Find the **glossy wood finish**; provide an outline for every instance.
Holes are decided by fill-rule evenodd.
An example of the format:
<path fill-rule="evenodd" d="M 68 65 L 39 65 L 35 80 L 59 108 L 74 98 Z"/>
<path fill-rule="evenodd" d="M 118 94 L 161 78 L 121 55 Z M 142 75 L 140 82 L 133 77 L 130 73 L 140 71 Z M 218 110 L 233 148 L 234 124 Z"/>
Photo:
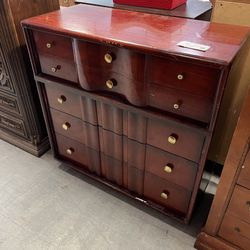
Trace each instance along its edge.
<path fill-rule="evenodd" d="M 249 150 L 245 159 L 245 161 L 242 166 L 237 183 L 249 189 L 250 189 L 250 150 Z"/>
<path fill-rule="evenodd" d="M 138 200 L 163 212 L 180 218 L 186 222 L 190 220 L 199 186 L 208 149 L 231 61 L 240 48 L 248 29 L 236 28 L 238 32 L 232 40 L 229 30 L 223 27 L 223 40 L 220 33 L 222 28 L 216 25 L 212 27 L 206 23 L 194 22 L 151 15 L 93 7 L 79 6 L 24 21 L 23 23 L 34 71 L 53 150 L 56 157 L 65 161 L 80 171 Z M 60 39 L 66 39 L 69 51 L 59 59 L 64 61 L 68 53 L 74 56 L 68 62 L 75 63 L 79 84 L 72 83 L 62 75 L 63 79 L 41 72 L 39 53 L 36 46 L 43 38 L 38 41 L 34 38 L 33 29 L 41 34 L 46 32 L 52 34 L 59 45 L 51 59 L 54 63 L 61 54 Z M 202 38 L 209 37 L 212 48 L 208 52 L 202 53 L 176 47 L 172 48 L 174 39 L 189 39 L 185 29 L 195 30 L 195 34 L 203 33 Z M 84 161 L 78 151 L 71 150 L 77 146 L 93 150 L 98 156 L 100 173 L 93 173 L 86 164 L 93 164 Z M 153 101 L 149 97 L 152 85 L 158 86 L 163 93 L 163 98 L 169 97 L 168 104 L 164 106 L 164 99 L 152 106 Z M 173 103 L 175 111 L 169 110 L 170 100 L 179 101 L 179 96 L 183 96 L 183 109 L 187 105 L 187 110 L 178 113 L 177 103 Z M 58 135 L 62 136 L 74 146 L 59 145 L 64 142 L 57 139 Z M 96 23 L 96 16 L 102 16 L 102 23 Z M 191 102 L 190 96 L 196 98 L 197 102 Z M 209 33 L 203 31 L 209 27 Z M 228 53 L 222 56 L 222 51 Z M 147 35 L 142 31 L 146 29 Z M 236 29 L 230 26 L 230 30 Z M 154 71 L 162 71 L 161 74 Z M 196 104 L 200 109 L 195 108 Z"/>
<path fill-rule="evenodd" d="M 60 32 L 61 34 L 78 38 L 90 40 L 107 44 L 111 44 L 120 47 L 133 48 L 137 50 L 163 54 L 167 54 L 175 56 L 180 54 L 185 57 L 205 61 L 227 65 L 232 61 L 249 31 L 248 27 L 232 26 L 220 24 L 216 24 L 194 20 L 169 17 L 148 14 L 117 9 L 113 9 L 84 5 L 79 5 L 68 8 L 46 15 L 41 15 L 22 22 L 26 26 L 46 29 L 56 33 Z M 211 46 L 208 51 L 202 52 L 177 46 L 177 42 L 187 40 Z M 102 24 L 101 26 L 98 17 L 102 17 Z M 182 32 L 175 32 L 178 30 Z"/>

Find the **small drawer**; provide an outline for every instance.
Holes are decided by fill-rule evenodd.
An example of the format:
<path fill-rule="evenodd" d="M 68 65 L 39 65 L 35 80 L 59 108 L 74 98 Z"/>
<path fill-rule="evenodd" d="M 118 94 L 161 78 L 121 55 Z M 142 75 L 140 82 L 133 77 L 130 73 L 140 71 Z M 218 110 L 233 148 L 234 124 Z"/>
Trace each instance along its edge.
<path fill-rule="evenodd" d="M 20 111 L 17 99 L 15 97 L 5 94 L 1 92 L 0 93 L 0 109 L 4 111 L 6 111 L 12 114 L 19 115 L 21 114 Z"/>
<path fill-rule="evenodd" d="M 200 159 L 201 153 L 205 138 L 205 135 L 193 128 L 184 126 L 180 124 L 169 122 L 164 122 L 153 120 L 148 120 L 147 144 L 151 145 L 177 155 L 198 163 Z"/>
<path fill-rule="evenodd" d="M 150 84 L 156 84 L 182 91 L 189 93 L 195 96 L 199 96 L 213 99 L 215 95 L 220 77 L 220 70 L 215 69 L 200 65 L 197 65 L 189 63 L 185 63 L 180 61 L 163 58 L 161 57 L 149 56 L 147 59 L 147 68 L 146 72 L 147 78 L 147 82 Z"/>
<path fill-rule="evenodd" d="M 115 159 L 102 153 L 101 154 L 101 162 L 102 176 L 107 179 L 107 180 L 120 186 L 124 185 L 123 184 L 123 164 L 127 164 Z"/>
<path fill-rule="evenodd" d="M 40 62 L 41 69 L 42 73 L 74 82 L 78 82 L 78 80 L 74 58 L 72 44 L 72 42 L 70 38 L 65 37 L 48 33 L 33 30 L 33 34 Z"/>
<path fill-rule="evenodd" d="M 171 88 L 164 87 L 160 85 L 153 84 L 149 84 L 148 89 L 148 105 L 166 111 L 179 115 L 204 122 L 205 123 L 209 123 L 211 116 L 213 104 L 213 99 L 206 98 L 199 96 L 195 96 L 182 91 Z"/>
<path fill-rule="evenodd" d="M 47 84 L 45 85 L 49 106 L 52 108 L 63 112 L 79 118 L 94 125 L 97 125 L 97 119 L 96 104 L 94 100 L 90 98 L 81 96 L 74 93 L 70 91 L 65 89 L 63 86 L 59 85 L 53 85 Z"/>
<path fill-rule="evenodd" d="M 50 109 L 53 125 L 56 132 L 69 138 L 77 141 L 87 146 L 88 147 L 93 149 L 99 151 L 99 144 L 98 127 L 94 126 L 79 119 L 59 111 L 52 109 Z"/>
<path fill-rule="evenodd" d="M 56 133 L 56 138 L 58 150 L 59 155 L 66 159 L 74 162 L 79 164 L 85 169 L 100 176 L 101 174 L 101 168 L 100 153 L 80 143 L 69 138 Z"/>
<path fill-rule="evenodd" d="M 236 185 L 228 208 L 229 212 L 240 219 L 246 222 L 250 223 L 250 190 L 247 189 L 240 186 Z"/>
<path fill-rule="evenodd" d="M 197 171 L 197 164 L 180 157 L 178 157 L 165 151 L 155 148 L 151 146 L 147 145 L 146 156 L 146 166 L 145 170 L 166 180 L 176 184 L 188 190 L 192 191 Z"/>
<path fill-rule="evenodd" d="M 219 231 L 219 235 L 227 241 L 228 241 L 243 249 L 249 249 L 250 243 L 250 224 L 249 224 L 238 219 L 228 212 L 227 212 L 224 218 Z"/>
<path fill-rule="evenodd" d="M 180 187 L 176 185 L 166 181 L 164 179 L 160 178 L 148 173 L 145 173 L 144 182 L 144 196 L 149 199 L 166 207 L 172 210 L 178 211 L 179 212 L 185 215 L 188 209 L 188 208 L 191 195 L 191 192 Z"/>
<path fill-rule="evenodd" d="M 249 189 L 250 189 L 250 151 L 249 148 L 244 162 L 241 169 L 240 174 L 238 178 L 237 183 Z"/>

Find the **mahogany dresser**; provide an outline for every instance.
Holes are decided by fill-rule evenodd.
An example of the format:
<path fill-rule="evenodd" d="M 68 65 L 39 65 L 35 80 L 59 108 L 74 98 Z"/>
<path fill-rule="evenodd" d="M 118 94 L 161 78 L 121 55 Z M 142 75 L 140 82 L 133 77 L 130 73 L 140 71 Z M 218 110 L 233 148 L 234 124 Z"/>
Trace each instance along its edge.
<path fill-rule="evenodd" d="M 164 213 L 177 217 L 186 222 L 190 219 L 199 186 L 208 149 L 230 66 L 245 39 L 248 32 L 247 28 L 156 15 L 130 11 L 85 5 L 79 5 L 36 17 L 23 21 L 24 30 L 51 143 L 55 156 L 80 171 Z M 205 52 L 177 46 L 180 41 L 190 41 L 208 45 L 210 49 Z"/>
<path fill-rule="evenodd" d="M 49 142 L 38 96 L 33 77 L 32 70 L 28 57 L 28 53 L 26 47 L 20 22 L 22 19 L 58 9 L 59 9 L 58 0 L 8 0 L 1 0 L 0 3 L 0 138 L 21 148 L 37 156 L 43 154 L 49 147 Z"/>
<path fill-rule="evenodd" d="M 210 250 L 214 249 L 219 250 L 223 249 L 227 250 L 238 249 L 250 250 L 250 91 L 249 91 L 242 109 L 239 118 L 233 137 L 220 180 L 218 188 L 205 226 L 202 232 L 200 233 L 196 242 L 196 248 L 202 250 Z"/>

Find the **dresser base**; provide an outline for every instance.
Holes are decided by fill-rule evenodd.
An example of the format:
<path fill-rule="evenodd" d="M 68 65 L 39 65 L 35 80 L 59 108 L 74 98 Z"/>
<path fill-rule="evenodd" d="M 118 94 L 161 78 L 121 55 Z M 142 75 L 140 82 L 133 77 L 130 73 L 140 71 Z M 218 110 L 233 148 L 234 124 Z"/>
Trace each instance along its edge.
<path fill-rule="evenodd" d="M 49 142 L 48 137 L 45 137 L 40 144 L 36 145 L 34 145 L 13 135 L 13 137 L 11 134 L 7 133 L 2 130 L 0 130 L 0 139 L 1 139 L 15 146 L 20 148 L 33 155 L 39 157 L 49 150 L 50 146 Z"/>

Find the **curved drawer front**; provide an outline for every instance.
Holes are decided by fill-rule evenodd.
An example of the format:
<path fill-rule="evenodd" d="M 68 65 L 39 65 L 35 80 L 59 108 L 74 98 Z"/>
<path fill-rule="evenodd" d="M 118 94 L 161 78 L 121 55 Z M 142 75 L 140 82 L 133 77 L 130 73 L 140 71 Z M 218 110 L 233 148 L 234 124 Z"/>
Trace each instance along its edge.
<path fill-rule="evenodd" d="M 42 73 L 67 80 L 73 82 L 78 82 L 78 80 L 74 58 L 71 38 L 61 36 L 43 32 L 37 31 L 33 31 L 33 34 L 40 62 L 41 69 Z"/>
<path fill-rule="evenodd" d="M 82 121 L 82 120 L 53 109 L 50 109 L 53 125 L 55 131 L 60 134 L 77 141 L 87 146 L 88 147 L 96 150 L 99 151 L 99 150 L 98 127 Z"/>
<path fill-rule="evenodd" d="M 147 140 L 147 144 L 151 145 L 177 155 L 198 163 L 200 159 L 201 155 L 201 151 L 205 140 L 205 135 L 204 135 L 192 128 L 185 127 L 180 124 L 169 122 L 164 122 L 153 120 L 148 120 Z"/>
<path fill-rule="evenodd" d="M 166 181 L 165 180 L 155 176 L 148 173 L 145 173 L 144 182 L 144 196 L 149 199 L 168 208 L 172 209 L 184 214 L 186 213 L 188 208 L 189 202 L 191 196 L 191 192 L 180 187 L 176 185 Z"/>
<path fill-rule="evenodd" d="M 125 49 L 82 41 L 75 40 L 74 45 L 80 84 L 84 89 L 98 91 L 106 91 L 118 93 L 124 96 L 127 100 L 133 104 L 140 106 L 146 105 L 146 96 L 144 80 L 144 71 L 145 55 Z"/>
<path fill-rule="evenodd" d="M 188 190 L 192 191 L 194 184 L 195 179 L 197 170 L 197 164 L 180 157 L 178 157 L 165 151 L 155 148 L 151 146 L 147 145 L 146 153 L 145 168 L 146 171 L 151 173 L 166 180 L 176 184 L 183 187 Z"/>
<path fill-rule="evenodd" d="M 184 91 L 195 95 L 213 99 L 217 89 L 220 75 L 220 71 L 219 70 L 190 63 L 185 63 L 180 61 L 163 58 L 159 57 L 149 56 L 147 59 L 147 66 L 146 70 L 147 78 L 147 82 L 153 84 L 158 84 L 166 87 L 170 87 L 175 89 Z"/>
<path fill-rule="evenodd" d="M 183 91 L 170 88 L 164 87 L 160 85 L 153 84 L 149 84 L 148 89 L 148 104 L 153 107 L 183 116 L 197 120 L 207 123 L 209 122 L 211 117 L 213 104 L 213 100 L 211 99 L 200 96 L 195 96 L 187 93 Z"/>
<path fill-rule="evenodd" d="M 56 133 L 56 138 L 59 156 L 60 154 L 62 157 L 75 162 L 79 164 L 85 169 L 89 170 L 89 171 L 98 175 L 102 174 L 101 173 L 100 159 L 100 155 L 99 152 L 92 149 L 76 141 L 69 138 Z"/>

